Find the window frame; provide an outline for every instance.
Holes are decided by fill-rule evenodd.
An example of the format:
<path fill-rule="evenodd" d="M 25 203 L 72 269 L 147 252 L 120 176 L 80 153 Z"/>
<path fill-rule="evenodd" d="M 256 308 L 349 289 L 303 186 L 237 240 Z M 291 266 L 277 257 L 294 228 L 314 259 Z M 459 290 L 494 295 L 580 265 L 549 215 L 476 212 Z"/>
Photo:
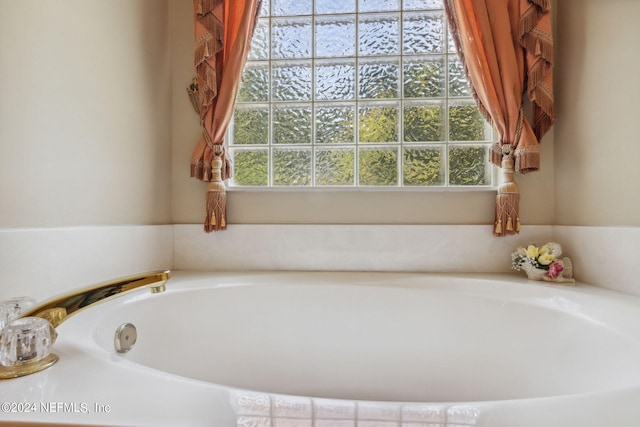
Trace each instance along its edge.
<path fill-rule="evenodd" d="M 495 191 L 498 185 L 497 169 L 488 161 L 488 149 L 492 142 L 496 142 L 497 133 L 485 122 L 485 134 L 490 136 L 484 141 L 449 141 L 450 125 L 449 121 L 450 103 L 463 102 L 475 102 L 471 95 L 462 97 L 451 97 L 449 76 L 450 58 L 458 57 L 456 51 L 451 49 L 452 45 L 444 9 L 431 9 L 430 12 L 440 12 L 444 17 L 444 49 L 442 53 L 431 54 L 435 58 L 444 58 L 443 70 L 445 75 L 443 81 L 444 96 L 439 98 L 404 98 L 404 84 L 403 69 L 406 57 L 425 57 L 410 53 L 403 53 L 403 17 L 407 11 L 401 6 L 396 10 L 385 12 L 361 12 L 378 14 L 398 13 L 398 54 L 390 56 L 365 56 L 361 58 L 396 58 L 399 64 L 398 71 L 398 98 L 360 98 L 358 80 L 360 57 L 356 51 L 356 56 L 338 57 L 341 59 L 355 61 L 355 78 L 354 87 L 355 93 L 352 99 L 326 102 L 336 105 L 342 103 L 353 105 L 355 110 L 354 127 L 354 142 L 349 144 L 315 143 L 316 121 L 316 108 L 326 101 L 316 99 L 315 62 L 332 58 L 315 57 L 315 27 L 316 17 L 336 17 L 344 14 L 309 14 L 311 22 L 310 58 L 281 60 L 292 62 L 299 60 L 311 62 L 311 92 L 310 99 L 306 101 L 276 101 L 272 100 L 273 86 L 273 62 L 280 59 L 272 59 L 272 20 L 283 17 L 270 14 L 266 17 L 261 12 L 260 19 L 269 21 L 267 30 L 269 34 L 267 43 L 270 54 L 268 59 L 246 62 L 266 64 L 268 71 L 268 100 L 262 103 L 268 110 L 268 142 L 264 144 L 232 144 L 230 136 L 235 129 L 235 112 L 224 140 L 231 152 L 246 149 L 265 149 L 268 154 L 268 185 L 234 185 L 232 178 L 227 187 L 228 191 L 269 192 L 292 192 L 345 191 L 358 192 L 362 191 L 387 192 L 472 192 Z M 443 127 L 444 141 L 430 142 L 417 142 L 404 141 L 404 117 L 403 106 L 436 101 L 443 103 Z M 390 143 L 363 143 L 359 141 L 359 109 L 362 104 L 381 105 L 387 102 L 398 104 L 397 131 L 398 140 Z M 279 106 L 288 103 L 301 105 L 311 104 L 311 142 L 307 143 L 281 145 L 273 142 L 273 111 Z M 442 147 L 443 183 L 436 185 L 405 185 L 403 171 L 404 149 L 408 147 Z M 363 147 L 393 147 L 396 152 L 397 182 L 393 185 L 363 185 L 358 182 L 359 150 Z M 452 147 L 481 146 L 487 150 L 485 168 L 490 183 L 486 185 L 450 185 L 450 166 L 449 153 Z M 353 184 L 343 185 L 315 185 L 316 153 L 318 149 L 343 147 L 354 149 L 354 171 Z M 310 185 L 274 185 L 273 180 L 273 151 L 280 146 L 291 148 L 303 147 L 311 150 Z M 355 16 L 355 50 L 358 51 L 359 0 L 354 0 L 356 11 L 345 14 Z M 265 1 L 264 7 L 272 7 L 277 0 Z M 316 0 L 311 0 L 311 7 L 315 9 Z M 238 101 L 236 107 L 249 104 Z M 415 13 L 428 11 L 421 9 Z M 400 4 L 406 0 L 397 0 Z"/>

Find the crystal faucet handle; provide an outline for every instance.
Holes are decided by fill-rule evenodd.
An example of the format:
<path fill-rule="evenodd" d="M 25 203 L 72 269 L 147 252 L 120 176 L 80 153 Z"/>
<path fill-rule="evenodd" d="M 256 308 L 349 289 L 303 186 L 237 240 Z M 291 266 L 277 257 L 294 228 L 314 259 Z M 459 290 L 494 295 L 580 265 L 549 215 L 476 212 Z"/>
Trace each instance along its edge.
<path fill-rule="evenodd" d="M 0 301 L 0 331 L 13 320 L 17 319 L 20 315 L 36 305 L 35 299 L 28 297 L 16 297 L 8 299 Z"/>
<path fill-rule="evenodd" d="M 57 338 L 57 334 L 54 328 L 47 320 L 37 317 L 25 317 L 13 321 L 6 326 L 0 333 L 0 365 L 5 366 L 13 366 L 29 362 L 37 362 L 48 358 L 51 353 L 51 347 Z"/>

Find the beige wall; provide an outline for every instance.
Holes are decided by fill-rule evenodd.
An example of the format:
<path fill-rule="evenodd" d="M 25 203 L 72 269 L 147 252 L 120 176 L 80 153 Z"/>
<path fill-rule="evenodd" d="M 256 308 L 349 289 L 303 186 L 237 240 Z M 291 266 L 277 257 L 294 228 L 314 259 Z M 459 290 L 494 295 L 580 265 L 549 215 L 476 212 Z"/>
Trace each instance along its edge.
<path fill-rule="evenodd" d="M 320 192 L 298 191 L 276 192 L 243 192 L 234 191 L 229 196 L 229 223 L 314 223 L 445 224 L 489 224 L 493 222 L 495 192 L 447 192 L 429 191 L 384 192 L 372 191 L 348 192 L 324 191 Z M 193 76 L 193 30 L 191 4 L 180 0 L 172 0 L 173 104 L 172 118 L 173 122 L 173 168 L 172 193 L 173 219 L 175 223 L 200 223 L 204 217 L 204 199 L 206 185 L 189 177 L 189 164 L 192 150 L 199 135 L 198 120 L 186 96 L 185 89 Z M 520 177 L 519 181 L 523 195 L 521 203 L 523 224 L 549 224 L 553 221 L 554 199 L 552 195 L 553 181 L 553 134 L 545 137 L 543 152 L 543 172 Z"/>
<path fill-rule="evenodd" d="M 104 224 L 153 224 L 170 222 L 170 59 L 168 25 L 168 3 L 164 0 L 55 0 L 0 0 L 0 227 L 29 227 Z"/>
<path fill-rule="evenodd" d="M 640 226 L 640 85 L 638 81 L 640 70 L 640 2 L 636 0 L 556 0 L 556 7 L 558 15 L 556 36 L 557 46 L 556 88 L 558 119 L 555 129 L 556 225 L 619 225 Z"/>
<path fill-rule="evenodd" d="M 178 0 L 119 0 L 101 1 L 0 0 L 0 227 L 141 223 L 199 223 L 203 217 L 205 185 L 189 178 L 189 158 L 200 129 L 184 91 L 193 74 L 191 3 Z M 640 225 L 639 187 L 640 129 L 638 122 L 640 87 L 635 81 L 640 72 L 640 30 L 635 21 L 640 14 L 640 2 L 633 0 L 555 0 L 557 22 L 556 93 L 559 121 L 544 142 L 542 171 L 520 178 L 523 224 L 602 225 Z M 491 222 L 494 193 L 399 192 L 277 192 L 267 193 L 235 192 L 230 194 L 229 211 L 231 223 L 453 223 L 482 224 Z"/>

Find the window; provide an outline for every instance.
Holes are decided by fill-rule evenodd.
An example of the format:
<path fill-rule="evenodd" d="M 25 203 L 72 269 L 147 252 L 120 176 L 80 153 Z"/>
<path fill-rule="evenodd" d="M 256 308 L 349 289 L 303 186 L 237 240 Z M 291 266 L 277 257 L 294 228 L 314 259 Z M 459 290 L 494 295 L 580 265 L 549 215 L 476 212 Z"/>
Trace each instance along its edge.
<path fill-rule="evenodd" d="M 442 0 L 271 0 L 264 2 L 239 90 L 234 118 L 228 136 L 235 172 L 230 186 L 243 187 L 422 187 L 493 186 L 493 172 L 488 160 L 488 148 L 495 135 L 477 109 L 461 64 L 449 35 Z"/>

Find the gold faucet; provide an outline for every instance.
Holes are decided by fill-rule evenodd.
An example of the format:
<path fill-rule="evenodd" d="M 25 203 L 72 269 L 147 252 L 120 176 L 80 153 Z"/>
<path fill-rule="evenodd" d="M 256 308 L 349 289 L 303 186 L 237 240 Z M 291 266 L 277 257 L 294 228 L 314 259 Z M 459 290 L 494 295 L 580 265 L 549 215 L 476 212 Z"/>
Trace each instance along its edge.
<path fill-rule="evenodd" d="M 170 270 L 161 270 L 152 272 L 130 276 L 102 283 L 51 299 L 21 314 L 20 318 L 31 317 L 37 317 L 47 320 L 55 328 L 72 315 L 95 304 L 107 301 L 140 288 L 147 287 L 154 293 L 164 292 L 165 285 L 171 276 Z M 14 378 L 37 372 L 52 366 L 59 358 L 52 353 L 37 360 L 20 360 L 9 366 L 0 365 L 0 379 Z M 56 339 L 57 333 L 52 329 L 52 341 Z M 0 335 L 0 345 L 2 340 Z"/>

